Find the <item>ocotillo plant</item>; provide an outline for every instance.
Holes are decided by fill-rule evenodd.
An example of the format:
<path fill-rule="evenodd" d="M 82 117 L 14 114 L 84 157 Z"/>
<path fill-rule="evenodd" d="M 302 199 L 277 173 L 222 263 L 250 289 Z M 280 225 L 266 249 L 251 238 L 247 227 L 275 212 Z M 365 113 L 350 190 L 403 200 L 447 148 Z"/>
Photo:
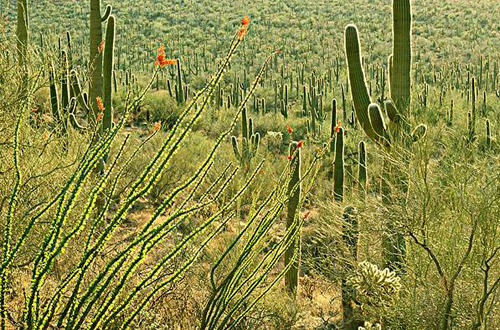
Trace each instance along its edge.
<path fill-rule="evenodd" d="M 21 167 L 19 162 L 21 121 L 26 111 L 19 111 L 13 146 L 13 154 L 16 177 L 7 212 L 0 268 L 0 315 L 3 329 L 7 318 L 5 299 L 5 288 L 9 286 L 9 276 L 19 252 L 23 251 L 38 222 L 47 220 L 50 224 L 47 228 L 34 261 L 30 262 L 31 286 L 26 293 L 24 314 L 16 321 L 22 329 L 33 329 L 54 327 L 70 329 L 93 328 L 108 328 L 115 325 L 118 318 L 122 329 L 133 327 L 133 322 L 141 312 L 160 292 L 186 273 L 206 246 L 225 225 L 231 217 L 224 217 L 256 176 L 260 168 L 255 171 L 238 191 L 231 195 L 231 199 L 221 204 L 217 211 L 204 220 L 154 264 L 145 268 L 136 282 L 132 279 L 151 252 L 186 219 L 218 201 L 234 177 L 236 169 L 227 177 L 228 169 L 216 174 L 216 181 L 207 185 L 202 185 L 212 166 L 215 153 L 237 123 L 239 112 L 235 115 L 227 130 L 219 135 L 205 160 L 189 178 L 174 188 L 154 211 L 146 223 L 138 228 L 137 236 L 116 250 L 112 257 L 103 257 L 102 253 L 135 203 L 149 193 L 162 174 L 170 166 L 172 158 L 208 106 L 212 94 L 227 68 L 228 64 L 242 40 L 241 36 L 233 40 L 228 54 L 218 71 L 187 107 L 147 165 L 124 193 L 124 198 L 103 227 L 106 211 L 93 216 L 96 201 L 102 190 L 109 187 L 111 196 L 116 193 L 118 184 L 130 163 L 149 139 L 139 146 L 124 163 L 118 161 L 123 155 L 128 139 L 124 140 L 107 170 L 95 183 L 91 182 L 92 174 L 104 155 L 108 153 L 125 122 L 154 81 L 155 75 L 145 90 L 138 97 L 129 100 L 120 121 L 96 141 L 91 141 L 62 189 L 50 198 L 46 206 L 29 216 L 24 230 L 14 237 L 11 226 L 22 177 Z M 65 270 L 61 278 L 54 276 L 53 290 L 44 290 L 55 263 L 64 253 L 64 249 L 70 243 L 75 244 L 82 237 L 80 261 L 76 265 Z M 164 275 L 172 260 L 185 251 L 182 262 L 168 277 Z M 157 221 L 173 204 L 176 209 L 163 221 Z M 70 212 L 81 199 L 85 202 L 80 213 Z M 255 81 L 242 104 L 246 104 L 257 86 Z M 105 201 L 104 210 L 109 209 L 112 198 Z M 92 184 L 90 191 L 81 188 Z M 155 288 L 151 288 L 148 283 L 156 282 Z M 256 80 L 262 79 L 262 69 Z"/>
<path fill-rule="evenodd" d="M 300 230 L 305 218 L 299 219 L 295 213 L 293 225 L 288 226 L 283 237 L 269 249 L 269 233 L 286 207 L 297 194 L 296 190 L 302 188 L 301 184 L 307 176 L 309 184 L 304 186 L 304 192 L 300 194 L 300 199 L 296 203 L 295 210 L 299 208 L 305 197 L 313 186 L 313 182 L 316 175 L 312 170 L 318 165 L 322 155 L 317 155 L 302 175 L 299 183 L 296 179 L 296 167 L 293 163 L 286 169 L 278 179 L 279 183 L 274 188 L 261 206 L 251 214 L 245 226 L 213 266 L 210 275 L 210 281 L 212 288 L 212 293 L 203 313 L 200 329 L 207 330 L 236 329 L 245 316 L 256 303 L 263 298 L 268 291 L 293 269 L 293 279 L 297 279 L 298 274 L 294 268 L 300 260 L 300 254 L 297 250 L 297 242 L 300 242 Z M 242 253 L 237 256 L 237 260 L 220 281 L 215 280 L 217 273 L 230 254 L 240 242 L 244 241 L 245 237 L 249 237 L 242 247 Z M 293 252 L 292 256 L 285 265 L 272 280 L 267 283 L 264 281 L 270 276 L 272 269 L 280 262 L 282 255 Z M 255 298 L 250 295 L 261 288 L 261 293 L 254 294 Z M 297 151 L 291 158 L 297 158 Z M 262 214 L 262 219 L 257 218 Z M 293 183 L 293 189 L 289 188 Z M 252 301 L 247 302 L 251 297 Z"/>
<path fill-rule="evenodd" d="M 304 142 L 300 141 L 291 143 L 289 149 L 290 172 L 292 173 L 290 181 L 288 185 L 288 194 L 289 198 L 287 208 L 287 219 L 286 223 L 287 229 L 295 227 L 296 234 L 293 242 L 285 253 L 285 266 L 288 270 L 285 275 L 285 286 L 289 294 L 294 298 L 296 297 L 298 288 L 299 274 L 301 246 L 300 226 L 296 226 L 300 219 L 298 219 L 298 213 L 300 204 L 302 188 L 301 167 L 301 149 Z"/>
<path fill-rule="evenodd" d="M 231 136 L 231 141 L 233 149 L 235 156 L 245 168 L 248 168 L 252 159 L 254 158 L 258 150 L 260 143 L 260 133 L 254 133 L 254 126 L 252 118 L 248 118 L 247 109 L 243 108 L 241 115 L 241 149 L 239 146 L 238 140 L 236 136 Z"/>
<path fill-rule="evenodd" d="M 366 146 L 364 141 L 359 142 L 358 150 L 359 154 L 358 175 L 358 189 L 361 196 L 363 197 L 366 195 L 367 191 L 367 161 Z"/>

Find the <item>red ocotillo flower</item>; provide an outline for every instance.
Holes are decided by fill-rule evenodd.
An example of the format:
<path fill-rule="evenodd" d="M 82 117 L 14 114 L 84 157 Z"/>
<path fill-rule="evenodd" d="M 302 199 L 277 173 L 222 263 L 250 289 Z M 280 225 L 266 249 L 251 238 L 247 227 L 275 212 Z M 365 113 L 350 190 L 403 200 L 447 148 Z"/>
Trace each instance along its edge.
<path fill-rule="evenodd" d="M 248 27 L 250 23 L 250 17 L 247 15 L 245 15 L 241 21 L 241 26 L 239 31 L 238 32 L 238 36 L 241 41 L 247 33 L 248 31 Z"/>
<path fill-rule="evenodd" d="M 341 126 L 342 122 L 341 124 L 341 121 L 338 121 L 338 122 L 334 129 L 336 133 L 339 133 Z"/>
<path fill-rule="evenodd" d="M 155 132 L 158 132 L 161 128 L 161 123 L 163 122 L 159 121 L 158 122 L 154 124 L 153 128 Z"/>
<path fill-rule="evenodd" d="M 175 59 L 169 59 L 165 58 L 165 48 L 163 44 L 162 43 L 158 49 L 157 56 L 156 55 L 157 60 L 155 61 L 155 65 L 158 66 L 162 67 L 166 65 L 172 65 L 177 64 L 177 60 Z"/>
<path fill-rule="evenodd" d="M 250 17 L 247 15 L 246 15 L 242 18 L 241 22 L 242 26 L 245 26 L 249 25 L 250 21 Z"/>
<path fill-rule="evenodd" d="M 297 148 L 301 148 L 302 147 L 304 142 L 301 140 L 299 142 L 298 140 L 297 147 Z"/>
<path fill-rule="evenodd" d="M 101 112 L 105 110 L 105 109 L 102 99 L 98 96 L 97 95 L 96 100 L 98 108 Z"/>
<path fill-rule="evenodd" d="M 287 125 L 287 130 L 290 135 L 293 131 L 292 127 L 289 125 Z"/>

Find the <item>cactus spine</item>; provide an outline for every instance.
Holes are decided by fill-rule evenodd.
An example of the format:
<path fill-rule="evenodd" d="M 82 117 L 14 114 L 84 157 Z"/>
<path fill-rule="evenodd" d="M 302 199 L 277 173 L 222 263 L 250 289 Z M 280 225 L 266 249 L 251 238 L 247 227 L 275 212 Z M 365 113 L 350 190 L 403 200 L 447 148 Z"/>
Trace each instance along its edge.
<path fill-rule="evenodd" d="M 297 294 L 299 274 L 300 259 L 301 243 L 300 228 L 298 224 L 299 220 L 297 214 L 301 195 L 302 185 L 300 181 L 301 179 L 301 149 L 296 141 L 289 146 L 289 157 L 291 157 L 290 165 L 291 177 L 288 187 L 288 194 L 289 198 L 287 208 L 287 223 L 286 221 L 287 230 L 295 225 L 294 232 L 295 241 L 289 247 L 285 253 L 285 267 L 289 266 L 289 268 L 285 275 L 285 286 L 289 294 L 294 298 L 295 298 Z"/>

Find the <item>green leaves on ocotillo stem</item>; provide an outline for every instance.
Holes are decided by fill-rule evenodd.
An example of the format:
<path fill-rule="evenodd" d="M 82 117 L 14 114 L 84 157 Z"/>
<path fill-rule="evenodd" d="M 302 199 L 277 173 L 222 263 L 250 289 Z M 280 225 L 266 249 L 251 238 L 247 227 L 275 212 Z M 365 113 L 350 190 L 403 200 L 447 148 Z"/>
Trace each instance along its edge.
<path fill-rule="evenodd" d="M 302 187 L 301 176 L 301 152 L 302 142 L 292 142 L 289 147 L 290 171 L 292 174 L 288 187 L 287 193 L 289 198 L 287 208 L 287 221 L 286 223 L 287 229 L 297 224 L 296 223 L 297 212 L 301 196 Z M 285 287 L 290 295 L 295 298 L 297 293 L 299 278 L 300 252 L 300 232 L 295 238 L 295 244 L 290 245 L 285 254 L 285 267 L 289 267 L 289 268 L 285 275 Z"/>
<path fill-rule="evenodd" d="M 335 200 L 341 202 L 343 201 L 344 187 L 344 128 L 339 127 L 337 132 L 335 152 L 334 169 L 334 196 Z"/>
<path fill-rule="evenodd" d="M 412 135 L 413 142 L 416 142 L 424 138 L 426 134 L 427 130 L 427 126 L 423 124 L 420 124 L 413 130 Z"/>
<path fill-rule="evenodd" d="M 359 157 L 358 178 L 358 189 L 360 193 L 364 196 L 366 193 L 367 189 L 367 167 L 366 163 L 367 157 L 366 150 L 366 146 L 364 141 L 360 141 L 359 146 L 358 144 Z"/>
<path fill-rule="evenodd" d="M 384 118 L 381 109 L 377 104 L 373 103 L 368 107 L 369 118 L 371 126 L 377 137 L 376 141 L 381 144 L 385 146 L 389 146 L 391 141 Z"/>
<path fill-rule="evenodd" d="M 348 25 L 345 30 L 345 48 L 347 60 L 349 81 L 351 86 L 351 90 L 356 116 L 366 134 L 372 139 L 377 140 L 378 138 L 371 125 L 368 114 L 368 108 L 371 102 L 364 74 L 361 58 L 361 48 L 358 33 L 358 29 L 353 25 Z"/>

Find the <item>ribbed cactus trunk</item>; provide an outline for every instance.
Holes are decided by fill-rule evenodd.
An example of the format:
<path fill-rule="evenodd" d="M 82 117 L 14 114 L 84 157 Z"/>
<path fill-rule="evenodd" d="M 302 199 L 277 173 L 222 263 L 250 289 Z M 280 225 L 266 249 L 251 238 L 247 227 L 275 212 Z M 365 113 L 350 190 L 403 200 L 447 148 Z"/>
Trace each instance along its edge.
<path fill-rule="evenodd" d="M 26 57 L 27 53 L 27 48 L 29 39 L 29 35 L 28 28 L 29 30 L 28 9 L 28 0 L 18 0 L 17 3 L 17 20 L 18 18 L 16 31 L 17 41 L 17 49 L 20 66 L 24 67 Z"/>
<path fill-rule="evenodd" d="M 298 148 L 298 144 L 295 142 L 290 145 L 289 155 L 293 157 L 290 162 L 292 176 L 288 186 L 288 194 L 289 198 L 287 209 L 287 229 L 297 224 L 294 230 L 295 234 L 294 242 L 290 246 L 285 253 L 285 266 L 290 265 L 290 267 L 285 275 L 285 285 L 288 292 L 292 297 L 296 297 L 298 288 L 301 245 L 300 228 L 298 225 L 297 213 L 299 205 L 302 187 L 300 180 L 301 176 L 301 148 Z"/>
<path fill-rule="evenodd" d="M 391 96 L 401 114 L 406 114 L 410 104 L 411 68 L 411 5 L 410 0 L 393 0 L 393 48 L 392 67 L 390 81 Z"/>
<path fill-rule="evenodd" d="M 362 65 L 360 44 L 357 27 L 353 25 L 347 25 L 345 32 L 345 46 L 348 68 L 348 75 L 351 87 L 351 91 L 356 115 L 363 129 L 368 136 L 376 141 L 377 136 L 369 123 L 368 108 L 371 103 Z"/>
<path fill-rule="evenodd" d="M 103 130 L 105 131 L 109 130 L 112 126 L 113 115 L 112 94 L 113 69 L 114 65 L 114 58 L 115 36 L 115 18 L 111 15 L 108 20 L 107 24 L 106 35 L 106 40 L 104 54 L 103 77 L 103 91 L 104 103 L 105 109 L 103 119 Z"/>
<path fill-rule="evenodd" d="M 100 6 L 100 0 L 90 0 L 90 76 L 89 97 L 90 117 L 92 121 L 95 119 L 99 111 L 96 100 L 97 97 L 102 97 L 102 75 L 103 71 L 102 58 L 103 54 L 99 50 L 99 46 L 103 39 L 102 26 L 102 22 Z"/>

